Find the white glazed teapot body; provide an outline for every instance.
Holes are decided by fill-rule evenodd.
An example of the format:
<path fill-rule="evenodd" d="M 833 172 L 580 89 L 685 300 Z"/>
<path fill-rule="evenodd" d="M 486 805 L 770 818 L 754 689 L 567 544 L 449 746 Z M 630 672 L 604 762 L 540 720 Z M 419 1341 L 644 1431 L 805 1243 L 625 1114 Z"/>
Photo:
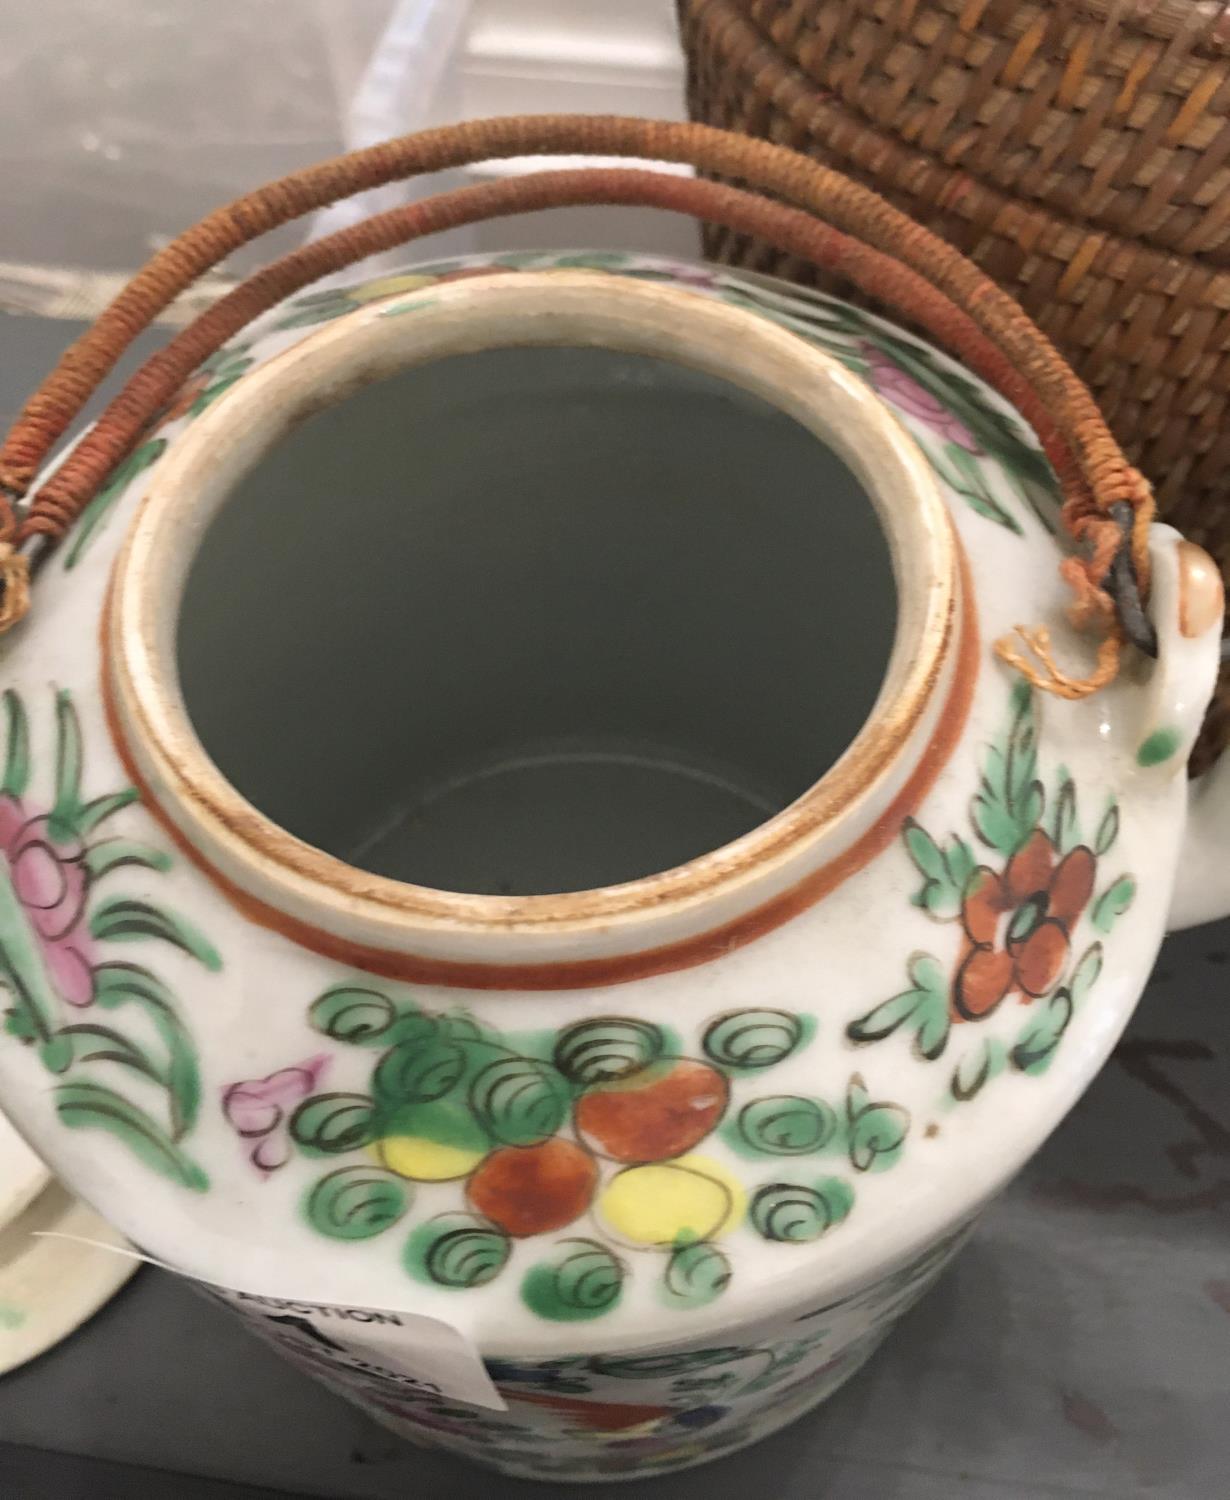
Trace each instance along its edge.
<path fill-rule="evenodd" d="M 992 642 L 1022 620 L 1064 618 L 1052 478 L 1026 427 L 997 395 L 925 343 L 842 302 L 757 278 L 647 257 L 539 255 L 442 264 L 292 299 L 209 363 L 124 464 L 39 579 L 39 608 L 3 648 L 7 718 L 0 926 L 8 1021 L 0 1046 L 0 1097 L 18 1125 L 73 1186 L 154 1257 L 217 1287 L 287 1353 L 401 1430 L 521 1474 L 590 1475 L 669 1470 L 753 1440 L 818 1401 L 849 1375 L 958 1248 L 978 1211 L 1053 1129 L 1105 1059 L 1145 983 L 1184 860 L 1185 762 L 1217 672 L 1221 587 L 1197 550 L 1157 527 L 1151 608 L 1160 654 L 1080 704 L 1037 694 L 994 658 Z M 720 848 L 657 874 L 559 895 L 468 895 L 375 874 L 310 844 L 240 794 L 201 744 L 176 671 L 180 611 L 197 553 L 242 475 L 300 418 L 368 381 L 505 346 L 600 346 L 687 367 L 777 405 L 839 456 L 878 511 L 897 575 L 897 632 L 876 702 L 845 754 L 799 798 Z M 363 574 L 322 575 L 320 630 L 344 632 Z M 463 1352 L 443 1376 L 410 1355 L 421 1318 L 457 1337 Z M 264 561 L 271 602 L 291 598 L 295 538 L 283 563 Z M 316 754 L 300 736 L 282 748 L 288 781 Z"/>

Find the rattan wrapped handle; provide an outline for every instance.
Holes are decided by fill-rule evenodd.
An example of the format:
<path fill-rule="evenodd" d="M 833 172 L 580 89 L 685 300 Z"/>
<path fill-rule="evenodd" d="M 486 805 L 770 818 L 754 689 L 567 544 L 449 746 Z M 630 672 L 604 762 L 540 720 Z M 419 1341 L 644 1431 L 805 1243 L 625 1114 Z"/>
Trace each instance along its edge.
<path fill-rule="evenodd" d="M 1083 551 L 1062 566 L 1076 592 L 1075 619 L 1102 629 L 1096 669 L 1082 678 L 1067 674 L 1052 659 L 1043 633 L 1025 638 L 1040 658 L 1041 670 L 1005 644 L 1000 651 L 1040 685 L 1067 697 L 1083 697 L 1114 677 L 1126 631 L 1105 582 L 1117 560 L 1144 592 L 1148 581 L 1147 535 L 1153 509 L 1150 488 L 1122 454 L 1085 386 L 1018 305 L 961 254 L 862 186 L 798 153 L 708 126 L 605 116 L 523 116 L 472 122 L 424 131 L 326 161 L 264 186 L 209 215 L 155 255 L 70 349 L 29 401 L 0 450 L 0 582 L 0 630 L 16 622 L 26 611 L 30 543 L 54 544 L 64 535 L 109 473 L 194 367 L 264 310 L 320 276 L 420 236 L 492 217 L 572 204 L 635 204 L 670 209 L 756 236 L 844 277 L 865 293 L 923 327 L 938 343 L 981 375 L 1019 409 L 1036 431 L 1064 489 L 1064 521 Z M 14 509 L 57 441 L 133 339 L 186 287 L 241 244 L 329 202 L 401 178 L 490 159 L 546 154 L 639 158 L 688 163 L 702 173 L 743 182 L 756 191 L 661 172 L 605 167 L 504 178 L 432 197 L 372 218 L 276 261 L 230 292 L 141 367 L 20 517 Z M 1127 506 L 1128 537 L 1118 520 Z"/>

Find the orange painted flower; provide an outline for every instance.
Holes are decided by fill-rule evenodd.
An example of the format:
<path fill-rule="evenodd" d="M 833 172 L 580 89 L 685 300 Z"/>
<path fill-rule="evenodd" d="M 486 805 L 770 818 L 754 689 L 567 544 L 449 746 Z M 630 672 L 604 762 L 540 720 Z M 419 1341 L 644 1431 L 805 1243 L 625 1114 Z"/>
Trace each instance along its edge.
<path fill-rule="evenodd" d="M 1089 848 L 1080 844 L 1061 858 L 1050 837 L 1040 828 L 1034 830 L 1000 874 L 983 865 L 974 870 L 966 886 L 961 915 L 966 941 L 951 991 L 953 1020 L 977 1020 L 989 1014 L 1009 995 L 1017 991 L 1026 1003 L 1049 992 L 1061 978 L 1069 957 L 1071 933 L 1093 894 L 1097 860 Z"/>

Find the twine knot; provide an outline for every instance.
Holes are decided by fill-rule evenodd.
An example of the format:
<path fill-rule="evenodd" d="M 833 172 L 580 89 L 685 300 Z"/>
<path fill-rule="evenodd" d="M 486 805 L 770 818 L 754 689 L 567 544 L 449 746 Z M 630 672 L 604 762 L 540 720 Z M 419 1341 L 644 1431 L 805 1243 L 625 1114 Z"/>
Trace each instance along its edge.
<path fill-rule="evenodd" d="M 30 608 L 30 574 L 28 558 L 8 542 L 0 542 L 0 634 L 6 632 L 24 618 Z"/>

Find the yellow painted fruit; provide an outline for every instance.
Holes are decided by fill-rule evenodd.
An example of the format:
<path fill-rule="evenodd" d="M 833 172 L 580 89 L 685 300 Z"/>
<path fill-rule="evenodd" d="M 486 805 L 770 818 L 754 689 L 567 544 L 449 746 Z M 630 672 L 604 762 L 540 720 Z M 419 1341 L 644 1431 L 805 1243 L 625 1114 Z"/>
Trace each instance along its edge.
<path fill-rule="evenodd" d="M 744 1213 L 744 1196 L 740 1185 L 726 1169 L 705 1157 L 690 1155 L 670 1161 L 627 1168 L 613 1178 L 597 1202 L 599 1215 L 614 1234 L 635 1245 L 668 1246 L 715 1238 L 734 1228 Z"/>
<path fill-rule="evenodd" d="M 384 1166 L 403 1177 L 418 1181 L 443 1181 L 467 1176 L 484 1157 L 486 1151 L 437 1142 L 422 1136 L 394 1135 L 384 1138 L 378 1145 L 378 1154 Z"/>

